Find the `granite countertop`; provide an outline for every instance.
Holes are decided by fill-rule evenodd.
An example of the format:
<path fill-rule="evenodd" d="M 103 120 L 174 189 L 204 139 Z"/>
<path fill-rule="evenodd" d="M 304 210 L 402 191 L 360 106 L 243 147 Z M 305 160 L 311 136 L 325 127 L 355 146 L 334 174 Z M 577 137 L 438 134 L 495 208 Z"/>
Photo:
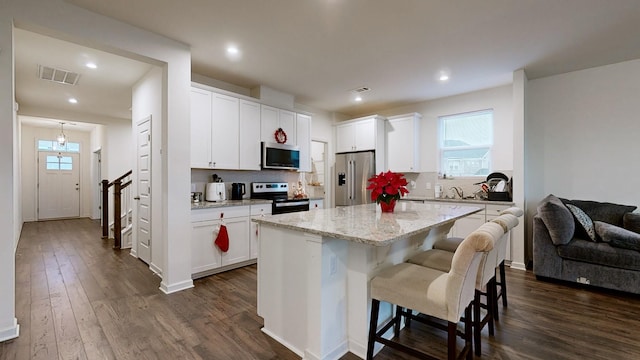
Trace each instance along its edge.
<path fill-rule="evenodd" d="M 480 204 L 486 204 L 509 205 L 514 205 L 514 202 L 510 201 L 495 201 L 475 199 L 462 199 L 458 198 L 454 199 L 442 198 L 437 198 L 422 196 L 409 196 L 404 197 L 400 200 L 415 201 L 423 201 L 442 202 L 457 203 Z"/>
<path fill-rule="evenodd" d="M 378 246 L 388 245 L 396 241 L 427 230 L 433 227 L 453 222 L 459 218 L 481 211 L 481 208 L 472 206 L 454 205 L 426 204 L 411 202 L 399 202 L 396 206 L 394 213 L 382 213 L 377 204 L 370 204 L 323 209 L 313 211 L 274 215 L 257 218 L 252 220 L 259 223 L 324 236 Z"/>
<path fill-rule="evenodd" d="M 216 208 L 220 207 L 241 206 L 255 205 L 264 204 L 271 204 L 272 202 L 271 200 L 251 199 L 245 199 L 241 200 L 227 200 L 219 202 L 214 202 L 204 201 L 196 203 L 191 203 L 191 210 L 203 209 Z"/>

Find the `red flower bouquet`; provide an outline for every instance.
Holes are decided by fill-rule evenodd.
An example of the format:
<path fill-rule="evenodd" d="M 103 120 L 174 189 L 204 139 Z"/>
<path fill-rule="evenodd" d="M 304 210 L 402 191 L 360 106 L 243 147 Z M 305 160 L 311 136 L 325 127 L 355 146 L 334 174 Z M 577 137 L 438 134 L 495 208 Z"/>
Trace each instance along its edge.
<path fill-rule="evenodd" d="M 371 200 L 382 205 L 384 211 L 384 205 L 391 206 L 395 205 L 396 200 L 400 199 L 402 195 L 409 193 L 406 187 L 408 183 L 404 176 L 404 174 L 387 171 L 388 172 L 383 172 L 368 179 L 369 183 L 367 189 L 371 191 Z"/>

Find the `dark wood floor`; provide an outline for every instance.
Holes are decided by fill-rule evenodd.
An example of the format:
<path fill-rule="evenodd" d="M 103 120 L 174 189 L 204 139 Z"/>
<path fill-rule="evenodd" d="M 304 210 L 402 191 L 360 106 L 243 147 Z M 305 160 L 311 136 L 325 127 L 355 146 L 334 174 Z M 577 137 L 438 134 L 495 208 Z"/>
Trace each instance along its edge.
<path fill-rule="evenodd" d="M 20 327 L 20 337 L 0 344 L 0 359 L 299 359 L 295 355 L 260 331 L 262 320 L 256 314 L 256 267 L 252 266 L 198 280 L 195 288 L 166 296 L 158 290 L 160 279 L 149 271 L 145 264 L 128 255 L 128 251 L 113 251 L 109 243 L 100 239 L 100 227 L 95 221 L 80 219 L 25 224 L 16 257 L 16 311 Z M 495 337 L 489 337 L 484 330 L 482 359 L 640 359 L 640 298 L 630 295 L 579 288 L 536 280 L 530 272 L 507 270 L 509 290 L 509 308 L 501 308 Z M 418 324 L 401 332 L 401 340 L 432 352 L 435 356 L 444 357 L 444 335 Z M 381 360 L 410 358 L 385 348 L 375 359 Z M 358 358 L 349 353 L 342 359 L 349 360 Z"/>

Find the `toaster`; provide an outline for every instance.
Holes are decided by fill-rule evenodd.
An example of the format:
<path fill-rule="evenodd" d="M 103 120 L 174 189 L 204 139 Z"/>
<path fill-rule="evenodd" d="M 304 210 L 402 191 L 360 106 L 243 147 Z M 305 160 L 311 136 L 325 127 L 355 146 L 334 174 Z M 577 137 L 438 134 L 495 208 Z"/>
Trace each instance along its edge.
<path fill-rule="evenodd" d="M 207 183 L 205 190 L 205 200 L 214 202 L 219 201 L 226 201 L 226 196 L 225 183 L 221 182 L 213 182 L 211 183 Z"/>

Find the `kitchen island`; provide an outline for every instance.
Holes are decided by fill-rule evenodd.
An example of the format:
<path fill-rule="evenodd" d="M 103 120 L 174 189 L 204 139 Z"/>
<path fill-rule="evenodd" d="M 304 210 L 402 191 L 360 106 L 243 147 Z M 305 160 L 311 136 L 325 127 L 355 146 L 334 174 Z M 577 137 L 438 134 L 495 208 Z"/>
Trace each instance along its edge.
<path fill-rule="evenodd" d="M 417 252 L 431 248 L 434 240 L 445 237 L 456 220 L 480 211 L 479 207 L 460 205 L 423 204 L 410 202 L 399 202 L 394 213 L 382 213 L 377 205 L 371 204 L 261 217 L 252 220 L 259 224 L 258 264 L 258 314 L 264 318 L 263 331 L 305 359 L 337 359 L 349 351 L 364 359 L 366 352 L 369 310 L 371 304 L 369 282 L 380 270 L 403 261 Z M 381 322 L 391 315 L 391 306 L 381 306 Z"/>

